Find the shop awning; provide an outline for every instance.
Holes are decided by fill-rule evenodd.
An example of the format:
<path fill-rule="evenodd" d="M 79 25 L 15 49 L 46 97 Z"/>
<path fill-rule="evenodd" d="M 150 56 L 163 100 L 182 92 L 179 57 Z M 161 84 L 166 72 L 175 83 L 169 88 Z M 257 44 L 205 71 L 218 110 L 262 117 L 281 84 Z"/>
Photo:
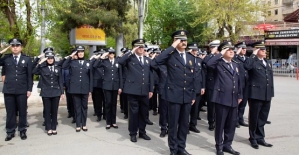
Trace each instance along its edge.
<path fill-rule="evenodd" d="M 292 39 L 269 39 L 265 40 L 265 45 L 268 46 L 278 45 L 285 46 L 290 46 L 295 45 L 295 46 L 299 45 L 299 38 L 296 38 Z"/>
<path fill-rule="evenodd" d="M 297 9 L 297 10 L 286 16 L 284 19 L 285 22 L 293 22 L 298 23 L 299 19 L 299 9 Z"/>

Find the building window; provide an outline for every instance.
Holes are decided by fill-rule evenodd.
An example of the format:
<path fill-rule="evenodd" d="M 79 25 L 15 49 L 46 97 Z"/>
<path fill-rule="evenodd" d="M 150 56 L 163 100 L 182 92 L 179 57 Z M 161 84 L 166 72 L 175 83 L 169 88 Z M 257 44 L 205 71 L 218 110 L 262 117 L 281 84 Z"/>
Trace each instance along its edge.
<path fill-rule="evenodd" d="M 268 1 L 268 6 L 271 6 L 271 1 Z"/>
<path fill-rule="evenodd" d="M 275 0 L 275 5 L 277 5 L 278 4 L 278 0 Z"/>
<path fill-rule="evenodd" d="M 268 11 L 268 16 L 271 16 L 271 11 Z"/>
<path fill-rule="evenodd" d="M 278 9 L 275 10 L 275 15 L 278 15 Z"/>

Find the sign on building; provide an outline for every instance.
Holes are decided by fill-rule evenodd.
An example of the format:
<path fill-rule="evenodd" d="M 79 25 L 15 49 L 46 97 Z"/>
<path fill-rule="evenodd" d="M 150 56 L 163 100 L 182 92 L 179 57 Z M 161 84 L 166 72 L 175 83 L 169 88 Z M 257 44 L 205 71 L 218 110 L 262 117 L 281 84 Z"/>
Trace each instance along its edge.
<path fill-rule="evenodd" d="M 79 28 L 75 28 L 70 31 L 70 44 L 73 45 L 92 45 L 105 46 L 106 44 L 106 36 L 105 32 L 101 29 L 97 28 L 93 28 L 93 27 L 88 25 L 84 25 Z"/>

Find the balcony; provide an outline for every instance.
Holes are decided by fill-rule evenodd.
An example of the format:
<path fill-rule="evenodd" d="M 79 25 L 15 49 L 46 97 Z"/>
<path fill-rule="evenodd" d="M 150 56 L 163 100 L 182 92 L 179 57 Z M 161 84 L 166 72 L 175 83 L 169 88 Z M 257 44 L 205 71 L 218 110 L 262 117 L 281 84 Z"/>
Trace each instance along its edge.
<path fill-rule="evenodd" d="M 291 13 L 295 11 L 294 7 L 283 7 L 282 10 L 282 14 L 285 15 L 291 14 Z"/>
<path fill-rule="evenodd" d="M 293 5 L 293 1 L 295 0 L 282 0 L 282 3 L 285 5 Z"/>

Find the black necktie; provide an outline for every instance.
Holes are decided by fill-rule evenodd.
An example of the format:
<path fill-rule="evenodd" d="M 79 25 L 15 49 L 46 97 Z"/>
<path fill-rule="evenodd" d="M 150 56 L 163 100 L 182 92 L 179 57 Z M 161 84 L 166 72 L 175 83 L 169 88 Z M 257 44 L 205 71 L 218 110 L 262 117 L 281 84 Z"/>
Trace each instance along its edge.
<path fill-rule="evenodd" d="M 50 72 L 53 73 L 53 66 L 50 66 Z"/>
<path fill-rule="evenodd" d="M 141 65 L 143 65 L 142 61 L 142 57 L 139 57 L 139 61 Z"/>
<path fill-rule="evenodd" d="M 17 60 L 18 56 L 14 56 L 14 62 L 16 66 L 17 64 Z"/>
<path fill-rule="evenodd" d="M 245 57 L 243 55 L 242 57 L 243 61 L 245 61 Z"/>
<path fill-rule="evenodd" d="M 110 61 L 110 62 L 113 67 L 113 61 Z"/>
<path fill-rule="evenodd" d="M 180 55 L 184 64 L 185 64 L 184 55 L 184 53 L 180 53 Z"/>
<path fill-rule="evenodd" d="M 229 69 L 232 74 L 234 74 L 234 70 L 232 66 L 232 65 L 231 61 L 230 64 L 228 61 L 227 65 L 228 64 Z"/>

